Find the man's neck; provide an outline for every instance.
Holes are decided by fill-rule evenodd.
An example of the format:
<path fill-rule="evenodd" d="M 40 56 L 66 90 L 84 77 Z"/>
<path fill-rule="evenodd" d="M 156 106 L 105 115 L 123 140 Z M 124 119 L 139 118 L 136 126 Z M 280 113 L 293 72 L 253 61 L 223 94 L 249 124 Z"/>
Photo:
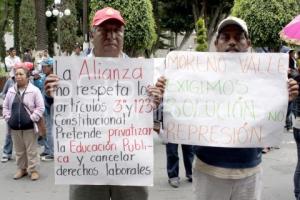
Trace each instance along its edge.
<path fill-rule="evenodd" d="M 98 51 L 94 48 L 92 52 L 95 57 L 121 57 L 122 53 L 121 51 L 118 55 L 110 55 L 112 56 L 103 55 L 103 53 Z"/>

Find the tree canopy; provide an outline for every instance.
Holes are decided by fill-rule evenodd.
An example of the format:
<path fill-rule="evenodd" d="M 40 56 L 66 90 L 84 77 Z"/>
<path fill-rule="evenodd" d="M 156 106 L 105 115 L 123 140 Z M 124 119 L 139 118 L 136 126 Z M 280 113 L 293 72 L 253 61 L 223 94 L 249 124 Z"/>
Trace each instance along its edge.
<path fill-rule="evenodd" d="M 36 32 L 35 17 L 35 13 L 34 2 L 31 0 L 22 0 L 20 11 L 20 25 L 21 23 L 20 32 L 20 43 L 21 49 L 23 52 L 25 48 L 35 49 L 36 45 Z"/>
<path fill-rule="evenodd" d="M 250 36 L 252 43 L 253 47 L 260 47 L 267 48 L 271 51 L 278 51 L 282 43 L 280 39 L 278 34 L 283 27 L 293 19 L 300 11 L 300 5 L 299 0 L 287 0 L 283 1 L 279 0 L 271 0 L 267 1 L 263 0 L 258 0 L 254 1 L 250 0 L 235 0 L 235 4 L 232 11 L 232 14 L 245 20 L 248 26 Z"/>
<path fill-rule="evenodd" d="M 58 28 L 60 32 L 58 36 L 58 42 L 60 42 L 61 48 L 62 51 L 66 51 L 67 53 L 71 54 L 73 50 L 75 45 L 79 40 L 76 33 L 77 33 L 78 25 L 76 18 L 76 5 L 74 0 L 65 0 L 64 2 L 65 6 L 71 10 L 71 15 L 67 16 L 64 16 L 58 19 Z"/>

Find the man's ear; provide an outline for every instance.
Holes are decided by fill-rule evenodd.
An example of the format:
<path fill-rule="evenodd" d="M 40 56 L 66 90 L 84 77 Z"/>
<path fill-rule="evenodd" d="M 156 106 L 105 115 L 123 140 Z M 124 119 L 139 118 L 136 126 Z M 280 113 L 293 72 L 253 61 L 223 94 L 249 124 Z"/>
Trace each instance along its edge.
<path fill-rule="evenodd" d="M 251 41 L 252 40 L 248 39 L 247 40 L 248 47 L 251 47 L 252 45 Z"/>
<path fill-rule="evenodd" d="M 92 40 L 93 36 L 93 31 L 89 31 L 89 36 Z"/>
<path fill-rule="evenodd" d="M 218 41 L 217 38 L 214 42 L 215 48 L 218 44 Z"/>

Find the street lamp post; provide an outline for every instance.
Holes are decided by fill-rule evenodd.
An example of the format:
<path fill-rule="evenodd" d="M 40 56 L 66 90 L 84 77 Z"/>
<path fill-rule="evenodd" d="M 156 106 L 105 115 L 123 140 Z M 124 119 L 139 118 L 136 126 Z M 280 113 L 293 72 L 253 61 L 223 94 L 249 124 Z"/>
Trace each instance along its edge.
<path fill-rule="evenodd" d="M 60 22 L 59 18 L 62 18 L 65 14 L 65 16 L 69 16 L 71 13 L 70 9 L 64 7 L 63 1 L 61 0 L 54 0 L 54 3 L 49 7 L 45 13 L 45 14 L 47 17 L 51 17 L 52 16 L 57 17 L 57 27 L 58 39 L 57 43 L 59 47 L 59 57 L 61 54 L 61 38 Z"/>

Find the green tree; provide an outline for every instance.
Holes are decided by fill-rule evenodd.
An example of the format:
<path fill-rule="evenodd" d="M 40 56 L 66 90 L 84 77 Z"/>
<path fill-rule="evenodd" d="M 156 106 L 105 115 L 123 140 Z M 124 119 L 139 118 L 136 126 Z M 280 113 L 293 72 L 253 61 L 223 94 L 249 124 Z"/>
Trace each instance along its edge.
<path fill-rule="evenodd" d="M 21 51 L 23 52 L 25 48 L 35 49 L 36 47 L 36 30 L 35 17 L 35 13 L 34 2 L 31 0 L 23 0 L 21 6 L 20 11 L 20 23 L 22 26 L 20 30 L 20 37 Z"/>
<path fill-rule="evenodd" d="M 299 0 L 285 0 L 287 1 L 275 0 L 266 1 L 264 0 L 258 0 L 254 1 L 250 0 L 236 0 L 235 5 L 232 10 L 232 14 L 245 20 L 248 25 L 251 40 L 254 47 L 259 47 L 268 48 L 269 51 L 278 51 L 282 43 L 280 39 L 278 34 L 283 27 L 297 15 L 300 11 L 300 5 Z"/>
<path fill-rule="evenodd" d="M 22 1 L 23 0 L 15 0 L 14 3 L 13 21 L 13 30 L 14 42 L 14 46 L 17 52 L 17 54 L 20 54 L 20 39 L 19 35 L 20 27 L 20 9 Z"/>
<path fill-rule="evenodd" d="M 48 35 L 46 25 L 46 18 L 45 14 L 46 10 L 46 4 L 45 0 L 34 0 L 35 6 L 36 22 L 36 26 L 37 50 L 43 50 L 47 48 L 48 46 Z"/>
<path fill-rule="evenodd" d="M 189 37 L 192 30 L 196 28 L 197 21 L 200 17 L 204 19 L 205 23 L 207 26 L 207 41 L 209 45 L 217 28 L 218 23 L 229 15 L 233 4 L 234 0 L 172 0 L 152 0 L 154 7 L 154 12 L 156 20 L 157 28 L 158 26 L 157 32 L 160 38 L 159 39 L 156 46 L 160 48 L 168 47 L 160 42 L 166 39 L 170 40 L 171 38 L 165 36 L 165 31 L 169 31 L 174 32 L 176 37 L 176 32 L 178 32 L 185 35 L 183 40 L 179 46 L 178 44 L 179 49 Z M 176 48 L 178 46 L 175 44 Z"/>
<path fill-rule="evenodd" d="M 65 7 L 70 9 L 71 11 L 71 15 L 58 18 L 58 24 L 60 32 L 59 38 L 58 41 L 60 41 L 62 51 L 66 51 L 69 54 L 71 54 L 74 48 L 74 46 L 79 39 L 77 36 L 77 30 L 78 24 L 76 18 L 76 5 L 74 0 L 65 0 L 64 3 Z"/>
<path fill-rule="evenodd" d="M 208 47 L 207 42 L 207 30 L 205 26 L 205 22 L 203 18 L 199 18 L 199 20 L 198 20 L 196 25 L 197 27 L 197 44 L 196 51 L 206 51 Z"/>
<path fill-rule="evenodd" d="M 5 54 L 6 49 L 5 46 L 4 36 L 6 28 L 9 22 L 8 21 L 8 16 L 9 12 L 8 6 L 9 8 L 9 1 L 7 0 L 0 0 L 0 59 L 1 57 L 3 61 L 4 60 Z"/>
<path fill-rule="evenodd" d="M 119 10 L 122 14 L 126 22 L 125 31 L 124 47 L 124 51 L 130 56 L 134 57 L 144 53 L 146 49 L 151 49 L 153 45 L 157 38 L 155 31 L 155 24 L 152 11 L 152 5 L 150 0 L 129 0 L 131 1 L 117 0 L 113 1 L 109 0 L 104 0 L 100 1 L 96 0 L 91 0 L 90 2 L 91 10 L 92 8 L 91 16 L 93 16 L 96 10 L 100 9 L 106 6 L 109 6 Z"/>
<path fill-rule="evenodd" d="M 192 6 L 192 11 L 194 18 L 194 22 L 196 25 L 198 18 L 203 17 L 207 26 L 208 43 L 209 45 L 217 28 L 218 23 L 229 15 L 232 8 L 234 4 L 234 0 L 183 0 L 189 2 Z"/>
<path fill-rule="evenodd" d="M 164 39 L 165 39 L 164 35 L 166 31 L 171 31 L 175 36 L 174 38 L 170 37 L 171 40 L 174 40 L 172 47 L 176 49 L 181 49 L 187 41 L 192 33 L 195 27 L 193 17 L 192 8 L 191 4 L 185 1 L 179 0 L 162 0 L 158 2 L 158 6 L 157 10 L 156 17 L 157 26 L 160 27 L 161 32 L 157 34 Z M 177 44 L 178 36 L 180 34 L 184 36 L 180 44 Z"/>

